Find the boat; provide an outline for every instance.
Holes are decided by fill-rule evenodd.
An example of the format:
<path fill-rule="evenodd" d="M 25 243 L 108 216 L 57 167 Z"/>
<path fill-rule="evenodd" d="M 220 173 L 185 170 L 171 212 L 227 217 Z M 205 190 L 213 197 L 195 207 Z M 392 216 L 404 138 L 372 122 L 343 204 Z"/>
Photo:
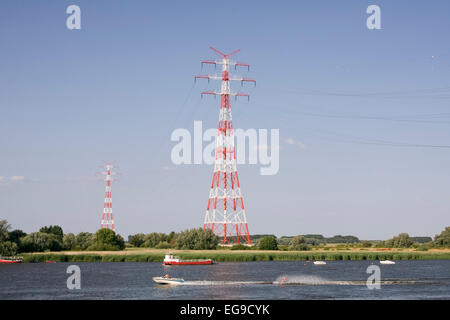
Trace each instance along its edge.
<path fill-rule="evenodd" d="M 396 263 L 395 262 L 390 260 L 382 260 L 381 259 L 380 264 L 392 265 Z"/>
<path fill-rule="evenodd" d="M 324 261 L 314 261 L 314 263 L 313 261 L 314 265 L 326 265 L 326 262 Z"/>
<path fill-rule="evenodd" d="M 163 266 L 174 265 L 208 265 L 213 264 L 213 263 L 212 259 L 199 259 L 183 260 L 178 257 L 174 256 L 170 251 L 169 253 L 165 255 L 165 257 L 163 261 Z"/>
<path fill-rule="evenodd" d="M 57 263 L 54 261 L 50 260 L 46 260 L 45 263 Z"/>
<path fill-rule="evenodd" d="M 17 257 L 13 256 L 15 257 L 0 257 L 0 263 L 6 263 L 10 264 L 15 263 L 22 263 L 23 261 L 23 257 Z"/>
<path fill-rule="evenodd" d="M 171 278 L 166 276 L 164 277 L 153 277 L 153 280 L 157 283 L 163 285 L 178 285 L 184 283 L 184 279 L 178 278 Z"/>

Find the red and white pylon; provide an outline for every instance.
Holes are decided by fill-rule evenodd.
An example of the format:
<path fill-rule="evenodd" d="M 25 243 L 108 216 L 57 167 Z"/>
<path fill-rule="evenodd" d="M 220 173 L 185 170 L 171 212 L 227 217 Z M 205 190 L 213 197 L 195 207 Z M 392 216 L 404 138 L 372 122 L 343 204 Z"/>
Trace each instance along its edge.
<path fill-rule="evenodd" d="M 102 167 L 105 171 L 99 173 L 104 176 L 104 180 L 106 184 L 105 191 L 104 206 L 101 223 L 101 229 L 106 228 L 115 231 L 115 227 L 112 206 L 111 183 L 113 181 L 116 174 L 113 170 L 118 168 L 118 167 L 106 162 Z"/>
<path fill-rule="evenodd" d="M 236 50 L 228 54 L 224 54 L 213 47 L 209 47 L 222 59 L 218 60 L 208 60 L 202 61 L 202 66 L 205 64 L 222 65 L 222 75 L 203 75 L 195 76 L 195 79 L 221 80 L 221 91 L 203 91 L 200 95 L 220 95 L 221 98 L 220 105 L 218 132 L 216 143 L 214 171 L 204 221 L 204 229 L 210 229 L 218 235 L 223 238 L 222 243 L 227 245 L 235 239 L 238 245 L 243 240 L 247 245 L 251 244 L 248 228 L 247 219 L 237 171 L 236 163 L 234 133 L 230 101 L 231 96 L 237 97 L 244 96 L 249 98 L 249 94 L 239 93 L 232 93 L 230 90 L 230 81 L 240 81 L 241 85 L 245 82 L 250 82 L 256 84 L 256 80 L 229 75 L 230 66 L 236 68 L 240 66 L 249 68 L 249 64 L 232 61 L 229 58 L 241 50 Z"/>

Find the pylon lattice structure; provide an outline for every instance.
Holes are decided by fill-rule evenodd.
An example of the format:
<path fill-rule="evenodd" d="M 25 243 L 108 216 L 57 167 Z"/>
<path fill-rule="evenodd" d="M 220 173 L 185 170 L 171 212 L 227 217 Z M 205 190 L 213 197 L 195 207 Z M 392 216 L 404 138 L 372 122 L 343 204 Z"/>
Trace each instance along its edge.
<path fill-rule="evenodd" d="M 115 180 L 114 176 L 118 173 L 112 171 L 118 168 L 118 167 L 106 162 L 102 167 L 105 171 L 98 173 L 104 176 L 103 180 L 106 184 L 105 191 L 104 205 L 101 223 L 101 229 L 106 228 L 115 231 L 115 227 L 112 206 L 111 182 Z"/>
<path fill-rule="evenodd" d="M 230 96 L 239 97 L 245 97 L 249 98 L 249 95 L 244 93 L 232 93 L 230 89 L 230 81 L 240 81 L 242 86 L 243 82 L 248 82 L 256 84 L 256 80 L 235 76 L 230 76 L 230 67 L 236 68 L 240 66 L 249 68 L 249 64 L 232 61 L 229 58 L 241 50 L 236 50 L 228 54 L 224 54 L 213 47 L 209 47 L 222 59 L 218 60 L 206 60 L 201 62 L 201 64 L 209 64 L 222 66 L 222 75 L 201 75 L 195 76 L 195 80 L 199 79 L 216 80 L 221 80 L 221 91 L 210 90 L 201 92 L 201 95 L 220 95 L 220 106 L 218 130 L 216 141 L 214 171 L 204 221 L 204 229 L 210 229 L 223 239 L 221 244 L 228 244 L 235 239 L 238 244 L 242 241 L 250 246 L 251 243 L 248 228 L 247 219 L 237 171 L 235 151 L 235 143 L 230 100 Z"/>

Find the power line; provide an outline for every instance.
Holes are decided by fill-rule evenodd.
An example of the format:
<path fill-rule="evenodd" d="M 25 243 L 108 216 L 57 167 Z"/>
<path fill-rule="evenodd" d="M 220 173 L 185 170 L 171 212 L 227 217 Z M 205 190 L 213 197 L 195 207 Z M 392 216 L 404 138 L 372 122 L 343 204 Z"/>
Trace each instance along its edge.
<path fill-rule="evenodd" d="M 375 116 L 353 115 L 347 115 L 325 114 L 321 114 L 290 110 L 291 113 L 300 115 L 307 116 L 323 118 L 338 118 L 345 119 L 380 120 L 384 121 L 405 122 L 423 123 L 444 124 L 449 124 L 450 121 L 434 121 L 430 120 L 412 119 L 404 119 L 409 117 L 412 118 L 419 116 L 396 116 L 392 117 L 380 116 Z M 450 113 L 442 113 L 441 116 L 446 115 L 450 115 Z"/>
<path fill-rule="evenodd" d="M 299 89 L 293 90 L 289 90 L 281 89 L 283 91 L 294 94 L 321 96 L 350 97 L 375 98 L 419 98 L 423 97 L 428 98 L 442 98 L 446 99 L 450 98 L 450 87 L 441 87 L 439 88 L 419 89 L 378 92 L 355 93 L 343 92 L 334 92 L 317 90 Z"/>

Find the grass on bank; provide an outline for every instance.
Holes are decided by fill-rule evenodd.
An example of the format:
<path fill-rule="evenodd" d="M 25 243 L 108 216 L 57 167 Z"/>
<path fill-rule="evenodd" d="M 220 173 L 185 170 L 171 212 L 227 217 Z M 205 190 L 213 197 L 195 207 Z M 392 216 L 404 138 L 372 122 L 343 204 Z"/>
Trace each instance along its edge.
<path fill-rule="evenodd" d="M 425 252 L 411 251 L 398 251 L 382 252 L 370 250 L 366 251 L 280 251 L 244 250 L 242 251 L 230 250 L 173 250 L 174 254 L 184 259 L 203 259 L 210 258 L 217 262 L 240 262 L 263 261 L 285 261 L 308 260 L 383 260 L 387 259 L 392 260 L 435 260 L 450 259 L 450 250 L 429 251 Z M 165 254 L 167 250 L 147 249 L 129 249 L 122 251 L 91 252 L 73 251 L 23 254 L 24 262 L 44 262 L 48 260 L 59 262 L 162 262 Z"/>

